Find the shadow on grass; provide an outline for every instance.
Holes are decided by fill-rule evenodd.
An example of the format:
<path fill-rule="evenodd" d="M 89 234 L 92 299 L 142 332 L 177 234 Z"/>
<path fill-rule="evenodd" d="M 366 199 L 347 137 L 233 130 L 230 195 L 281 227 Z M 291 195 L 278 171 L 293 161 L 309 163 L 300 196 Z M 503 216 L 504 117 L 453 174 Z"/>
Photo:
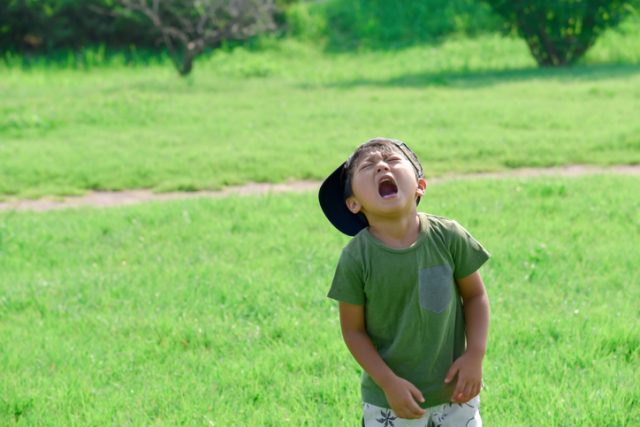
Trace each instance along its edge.
<path fill-rule="evenodd" d="M 586 81 L 592 81 L 633 76 L 640 73 L 640 64 L 588 64 L 561 68 L 542 68 L 532 67 L 496 70 L 447 70 L 409 74 L 382 80 L 370 79 L 356 79 L 323 85 L 327 87 L 346 89 L 363 86 L 391 87 L 404 88 L 427 87 L 443 87 L 477 88 L 506 83 L 533 80 Z"/>
<path fill-rule="evenodd" d="M 63 49 L 42 53 L 17 52 L 7 51 L 0 54 L 0 63 L 9 68 L 18 68 L 23 70 L 42 69 L 59 69 L 88 70 L 116 65 L 121 66 L 135 66 L 142 67 L 160 64 L 172 64 L 167 52 L 161 49 L 139 48 L 132 46 L 128 48 L 109 48 L 104 45 L 90 45 L 76 50 L 70 49 Z"/>

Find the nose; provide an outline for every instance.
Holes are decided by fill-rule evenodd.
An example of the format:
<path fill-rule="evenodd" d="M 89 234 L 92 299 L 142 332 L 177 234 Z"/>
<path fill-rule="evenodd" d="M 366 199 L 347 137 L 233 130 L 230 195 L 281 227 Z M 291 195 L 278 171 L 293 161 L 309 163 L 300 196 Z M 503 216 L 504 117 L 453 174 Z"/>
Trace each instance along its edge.
<path fill-rule="evenodd" d="M 390 170 L 388 164 L 384 161 L 379 161 L 376 168 L 376 172 L 378 173 Z"/>

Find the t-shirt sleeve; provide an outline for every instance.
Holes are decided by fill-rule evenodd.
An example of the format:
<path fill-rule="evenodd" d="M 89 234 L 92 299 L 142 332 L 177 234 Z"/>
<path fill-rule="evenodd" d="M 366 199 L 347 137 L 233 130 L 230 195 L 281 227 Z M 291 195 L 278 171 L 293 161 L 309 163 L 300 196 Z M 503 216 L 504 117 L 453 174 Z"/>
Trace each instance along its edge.
<path fill-rule="evenodd" d="M 365 301 L 362 268 L 361 264 L 356 262 L 345 250 L 343 250 L 336 269 L 330 290 L 327 296 L 332 299 L 356 305 L 364 305 Z"/>
<path fill-rule="evenodd" d="M 455 265 L 454 272 L 454 278 L 459 279 L 463 278 L 477 271 L 490 257 L 489 252 L 463 227 L 455 221 L 452 220 L 450 248 Z"/>

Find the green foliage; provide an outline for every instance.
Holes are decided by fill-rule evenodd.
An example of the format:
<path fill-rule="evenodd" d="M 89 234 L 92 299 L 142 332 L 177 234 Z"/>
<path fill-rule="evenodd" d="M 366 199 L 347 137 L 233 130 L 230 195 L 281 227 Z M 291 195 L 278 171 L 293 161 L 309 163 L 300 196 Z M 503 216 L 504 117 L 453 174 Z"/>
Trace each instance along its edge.
<path fill-rule="evenodd" d="M 330 48 L 370 47 L 376 48 L 394 46 L 404 46 L 426 41 L 433 41 L 453 33 L 475 34 L 499 28 L 499 21 L 485 5 L 474 0 L 428 0 L 422 1 L 402 0 L 396 1 L 374 0 L 334 0 L 318 5 L 319 12 L 325 17 L 328 42 Z"/>
<path fill-rule="evenodd" d="M 452 33 L 474 34 L 500 28 L 500 23 L 487 6 L 474 0 L 429 0 L 417 2 L 406 0 L 391 2 L 376 0 L 330 0 L 326 2 L 304 2 L 296 0 L 275 0 L 277 11 L 275 19 L 279 27 L 288 27 L 291 34 L 313 41 L 326 40 L 331 48 L 400 46 L 435 40 Z M 92 45 L 103 44 L 110 48 L 134 45 L 138 48 L 158 48 L 161 44 L 161 39 L 150 23 L 139 14 L 123 14 L 117 0 L 7 0 L 0 3 L 0 51 L 48 53 L 63 49 L 77 50 Z"/>
<path fill-rule="evenodd" d="M 583 56 L 605 29 L 617 26 L 632 9 L 634 1 L 624 0 L 532 0 L 522 1 L 500 0 L 484 0 L 498 14 L 503 17 L 507 25 L 518 33 L 526 42 L 534 58 L 540 66 L 561 66 L 573 64 Z"/>
<path fill-rule="evenodd" d="M 84 46 L 102 44 L 112 47 L 128 47 L 132 45 L 147 47 L 157 47 L 157 38 L 151 31 L 151 26 L 144 20 L 132 15 L 128 16 L 113 13 L 118 9 L 114 0 L 9 0 L 0 2 L 0 51 L 8 51 L 32 53 L 45 53 L 65 49 L 77 50 Z"/>
<path fill-rule="evenodd" d="M 323 11 L 324 3 L 319 4 L 304 2 L 300 2 L 293 5 L 286 10 L 285 20 L 287 24 L 287 33 L 300 40 L 319 42 L 326 38 L 327 30 L 326 20 Z"/>
<path fill-rule="evenodd" d="M 181 76 L 186 76 L 192 71 L 194 60 L 206 50 L 216 48 L 226 41 L 245 41 L 257 35 L 276 30 L 274 3 L 270 0 L 168 0 L 149 2 L 145 0 L 118 0 L 127 15 L 131 13 L 145 17 L 153 25 L 154 31 L 159 35 L 173 62 L 176 69 Z"/>
<path fill-rule="evenodd" d="M 132 46 L 143 49 L 158 48 L 163 44 L 159 33 L 143 15 L 135 13 L 128 13 L 117 0 L 2 0 L 0 4 L 0 52 L 43 53 L 50 53 L 62 50 L 72 50 L 76 51 L 89 46 L 104 45 L 110 48 L 128 48 Z M 189 2 L 175 1 L 170 4 L 174 17 L 189 19 L 202 14 L 189 7 Z M 282 24 L 283 10 L 298 0 L 277 0 L 279 24 Z M 175 19 L 168 24 L 176 23 Z"/>

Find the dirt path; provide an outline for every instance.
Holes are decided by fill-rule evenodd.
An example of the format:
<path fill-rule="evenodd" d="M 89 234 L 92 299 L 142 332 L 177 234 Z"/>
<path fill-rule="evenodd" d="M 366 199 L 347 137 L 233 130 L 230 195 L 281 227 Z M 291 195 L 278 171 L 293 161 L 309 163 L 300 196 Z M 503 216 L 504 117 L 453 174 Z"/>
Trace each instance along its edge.
<path fill-rule="evenodd" d="M 99 191 L 90 193 L 84 196 L 74 196 L 55 199 L 48 197 L 36 200 L 13 200 L 0 202 L 0 211 L 47 211 L 87 206 L 102 207 L 107 207 L 129 205 L 151 201 L 177 200 L 203 197 L 216 198 L 238 195 L 242 196 L 259 195 L 272 193 L 317 191 L 320 183 L 316 181 L 296 181 L 287 183 L 276 184 L 262 183 L 250 183 L 239 186 L 231 186 L 219 191 L 176 192 L 162 193 L 155 193 L 150 190 L 131 190 L 116 192 Z M 456 180 L 485 179 L 497 179 L 513 177 L 531 177 L 554 176 L 568 177 L 601 174 L 612 174 L 640 176 L 640 165 L 624 165 L 605 167 L 582 165 L 562 166 L 564 167 L 542 168 L 523 168 L 489 173 L 453 174 L 427 179 L 431 185 Z"/>

